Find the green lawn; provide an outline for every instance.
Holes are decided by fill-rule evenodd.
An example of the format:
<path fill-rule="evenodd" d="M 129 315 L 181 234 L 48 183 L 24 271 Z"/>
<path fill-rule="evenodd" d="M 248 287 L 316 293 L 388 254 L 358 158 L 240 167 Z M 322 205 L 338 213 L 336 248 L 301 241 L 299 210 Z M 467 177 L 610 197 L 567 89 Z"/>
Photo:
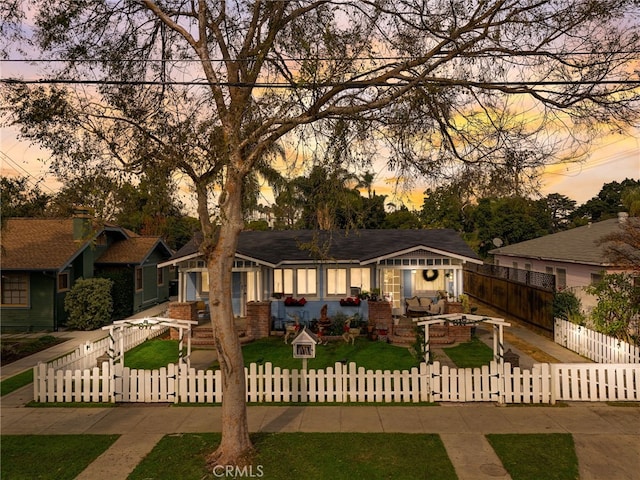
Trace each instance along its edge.
<path fill-rule="evenodd" d="M 409 480 L 424 478 L 437 480 L 456 479 L 456 474 L 438 435 L 432 434 L 294 433 L 260 434 L 251 435 L 258 452 L 252 467 L 253 476 L 273 480 L 298 478 L 307 480 L 342 479 L 380 479 Z M 134 480 L 170 478 L 175 479 L 212 479 L 217 477 L 206 466 L 206 456 L 214 450 L 219 442 L 220 434 L 184 434 L 165 436 L 128 478 Z"/>
<path fill-rule="evenodd" d="M 367 369 L 396 370 L 405 370 L 418 365 L 418 361 L 411 354 L 407 348 L 390 345 L 384 342 L 372 341 L 362 338 L 356 340 L 355 345 L 348 344 L 341 340 L 330 342 L 326 345 L 317 345 L 316 350 L 316 358 L 308 360 L 308 369 L 323 369 L 340 361 L 353 362 Z M 302 360 L 293 358 L 293 352 L 291 344 L 285 344 L 282 337 L 268 337 L 254 341 L 242 347 L 245 364 L 270 362 L 275 366 L 290 369 L 300 369 L 302 365 Z M 125 354 L 125 365 L 131 368 L 144 369 L 156 369 L 171 363 L 176 363 L 178 358 L 178 342 L 173 340 L 150 340 L 131 350 Z M 217 364 L 212 366 L 217 369 Z"/>
<path fill-rule="evenodd" d="M 391 345 L 384 342 L 370 340 L 363 338 L 358 338 L 353 346 L 341 340 L 332 341 L 325 345 L 316 345 L 316 358 L 308 360 L 308 369 L 323 369 L 338 362 L 354 362 L 359 366 L 373 370 L 406 370 L 418 365 L 417 359 L 413 357 L 407 348 Z M 243 352 L 245 364 L 270 362 L 276 366 L 289 369 L 300 369 L 302 365 L 302 359 L 294 359 L 291 343 L 285 344 L 281 337 L 268 337 L 249 343 L 243 347 Z"/>
<path fill-rule="evenodd" d="M 0 382 L 0 396 L 3 396 L 12 392 L 33 382 L 33 369 L 29 369 L 27 370 L 8 378 Z"/>
<path fill-rule="evenodd" d="M 14 480 L 53 479 L 58 480 L 73 479 L 101 454 L 117 439 L 120 435 L 2 435 L 1 440 L 2 447 L 1 478 Z"/>
<path fill-rule="evenodd" d="M 552 480 L 577 480 L 579 476 L 578 462 L 572 434 L 553 433 L 555 434 L 490 434 L 486 436 L 495 451 L 513 480 L 535 480 L 539 479 Z"/>
<path fill-rule="evenodd" d="M 124 353 L 124 362 L 126 367 L 137 369 L 158 369 L 172 363 L 178 363 L 178 340 L 151 339 Z"/>
<path fill-rule="evenodd" d="M 489 364 L 493 358 L 493 350 L 482 341 L 476 337 L 472 337 L 471 341 L 459 344 L 454 347 L 445 348 L 443 349 L 447 356 L 455 363 L 458 368 L 474 368 Z"/>
<path fill-rule="evenodd" d="M 348 433 L 256 433 L 251 436 L 257 451 L 252 468 L 253 478 L 286 479 L 294 478 L 315 479 L 377 479 L 408 480 L 420 478 L 435 479 L 456 479 L 456 474 L 438 434 Z M 15 480 L 30 479 L 73 479 L 117 439 L 119 435 L 3 435 L 0 439 L 2 446 L 1 478 Z M 568 434 L 489 434 L 487 438 L 513 480 L 578 480 L 578 464 L 572 436 Z M 206 462 L 207 455 L 214 451 L 220 440 L 220 433 L 166 435 L 142 461 L 128 478 L 132 480 L 153 479 L 211 479 L 220 477 L 207 469 Z"/>

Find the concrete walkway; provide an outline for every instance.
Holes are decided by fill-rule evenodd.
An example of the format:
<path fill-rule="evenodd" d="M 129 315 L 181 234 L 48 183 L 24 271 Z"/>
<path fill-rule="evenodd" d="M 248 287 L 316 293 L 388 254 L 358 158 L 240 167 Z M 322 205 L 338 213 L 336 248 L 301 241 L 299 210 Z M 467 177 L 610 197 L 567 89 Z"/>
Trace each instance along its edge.
<path fill-rule="evenodd" d="M 384 432 L 435 433 L 440 435 L 458 476 L 462 480 L 506 479 L 510 478 L 484 436 L 489 433 L 571 433 L 574 439 L 579 462 L 581 480 L 631 480 L 639 478 L 640 466 L 640 407 L 587 403 L 572 403 L 568 407 L 538 406 L 500 406 L 490 403 L 459 404 L 447 403 L 440 406 L 248 406 L 249 427 L 252 432 L 347 432 L 380 433 Z M 178 407 L 165 405 L 125 404 L 110 408 L 25 408 L 25 404 L 34 398 L 31 384 L 2 398 L 0 413 L 1 428 L 4 435 L 45 434 L 120 434 L 120 438 L 78 477 L 83 480 L 126 479 L 135 467 L 165 434 L 215 432 L 221 430 L 221 407 Z M 527 353 L 537 349 L 546 352 L 559 362 L 585 362 L 583 358 L 517 324 L 509 328 L 517 341 L 522 367 L 536 361 Z M 104 337 L 104 331 L 61 333 L 74 336 L 72 340 L 4 367 L 1 374 L 4 378 L 66 353 L 85 341 Z M 144 312 L 139 316 L 161 315 L 164 307 L 160 306 L 153 312 Z M 210 352 L 202 355 L 203 364 L 209 360 Z"/>

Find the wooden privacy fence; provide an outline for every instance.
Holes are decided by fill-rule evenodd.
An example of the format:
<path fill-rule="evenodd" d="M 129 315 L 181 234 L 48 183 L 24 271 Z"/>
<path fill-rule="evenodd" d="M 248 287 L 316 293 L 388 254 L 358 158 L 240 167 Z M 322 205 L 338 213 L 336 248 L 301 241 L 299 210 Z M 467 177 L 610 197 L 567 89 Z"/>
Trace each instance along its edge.
<path fill-rule="evenodd" d="M 562 319 L 555 319 L 554 332 L 554 341 L 559 344 L 577 353 L 598 363 L 631 363 L 640 364 L 640 348 L 628 343 Z"/>
<path fill-rule="evenodd" d="M 481 368 L 469 369 L 453 369 L 435 362 L 403 371 L 378 371 L 367 370 L 352 363 L 345 365 L 338 363 L 325 370 L 291 370 L 274 367 L 269 363 L 262 365 L 252 364 L 245 370 L 247 386 L 247 401 L 264 403 L 283 402 L 334 403 L 339 402 L 354 402 L 409 403 L 439 401 L 454 402 L 549 403 L 559 401 L 585 401 L 640 400 L 640 366 L 625 364 L 537 364 L 529 371 L 494 362 Z M 101 368 L 69 370 L 56 370 L 42 363 L 34 368 L 34 399 L 39 402 L 151 402 L 218 403 L 223 400 L 221 371 L 196 370 L 185 365 L 172 365 L 153 371 L 129 369 L 118 362 L 109 372 L 109 362 L 104 362 Z"/>
<path fill-rule="evenodd" d="M 533 276 L 548 276 L 547 274 L 487 265 L 466 264 L 463 274 L 463 279 L 465 293 L 511 316 L 540 328 L 551 337 L 553 330 L 553 306 L 554 290 L 545 284 L 539 286 L 526 281 Z M 510 275 L 499 275 L 503 271 L 510 272 Z"/>

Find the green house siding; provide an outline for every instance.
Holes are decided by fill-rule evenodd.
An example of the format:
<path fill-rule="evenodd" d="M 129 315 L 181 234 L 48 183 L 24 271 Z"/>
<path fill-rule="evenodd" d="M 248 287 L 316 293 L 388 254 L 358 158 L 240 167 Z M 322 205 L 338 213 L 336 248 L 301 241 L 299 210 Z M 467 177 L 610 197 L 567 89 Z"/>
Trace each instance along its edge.
<path fill-rule="evenodd" d="M 29 306 L 25 307 L 1 307 L 1 327 L 2 331 L 44 331 L 56 329 L 56 315 L 58 315 L 57 296 L 55 292 L 57 279 L 55 273 L 37 273 L 31 272 L 29 275 Z"/>
<path fill-rule="evenodd" d="M 146 265 L 142 267 L 143 271 L 142 283 L 143 289 L 135 292 L 134 301 L 134 310 L 139 311 L 151 305 L 158 303 L 157 267 L 155 265 Z"/>

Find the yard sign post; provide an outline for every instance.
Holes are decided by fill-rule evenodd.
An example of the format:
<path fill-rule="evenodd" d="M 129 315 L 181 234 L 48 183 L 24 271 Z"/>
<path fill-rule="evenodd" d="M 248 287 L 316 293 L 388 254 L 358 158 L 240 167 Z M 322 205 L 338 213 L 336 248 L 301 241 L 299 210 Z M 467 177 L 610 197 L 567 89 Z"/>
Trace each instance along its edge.
<path fill-rule="evenodd" d="M 319 342 L 319 340 L 315 334 L 306 330 L 306 327 L 304 327 L 292 342 L 293 352 L 293 358 L 301 358 L 303 362 L 302 369 L 303 371 L 307 371 L 307 358 L 315 358 L 316 354 L 316 346 Z"/>

